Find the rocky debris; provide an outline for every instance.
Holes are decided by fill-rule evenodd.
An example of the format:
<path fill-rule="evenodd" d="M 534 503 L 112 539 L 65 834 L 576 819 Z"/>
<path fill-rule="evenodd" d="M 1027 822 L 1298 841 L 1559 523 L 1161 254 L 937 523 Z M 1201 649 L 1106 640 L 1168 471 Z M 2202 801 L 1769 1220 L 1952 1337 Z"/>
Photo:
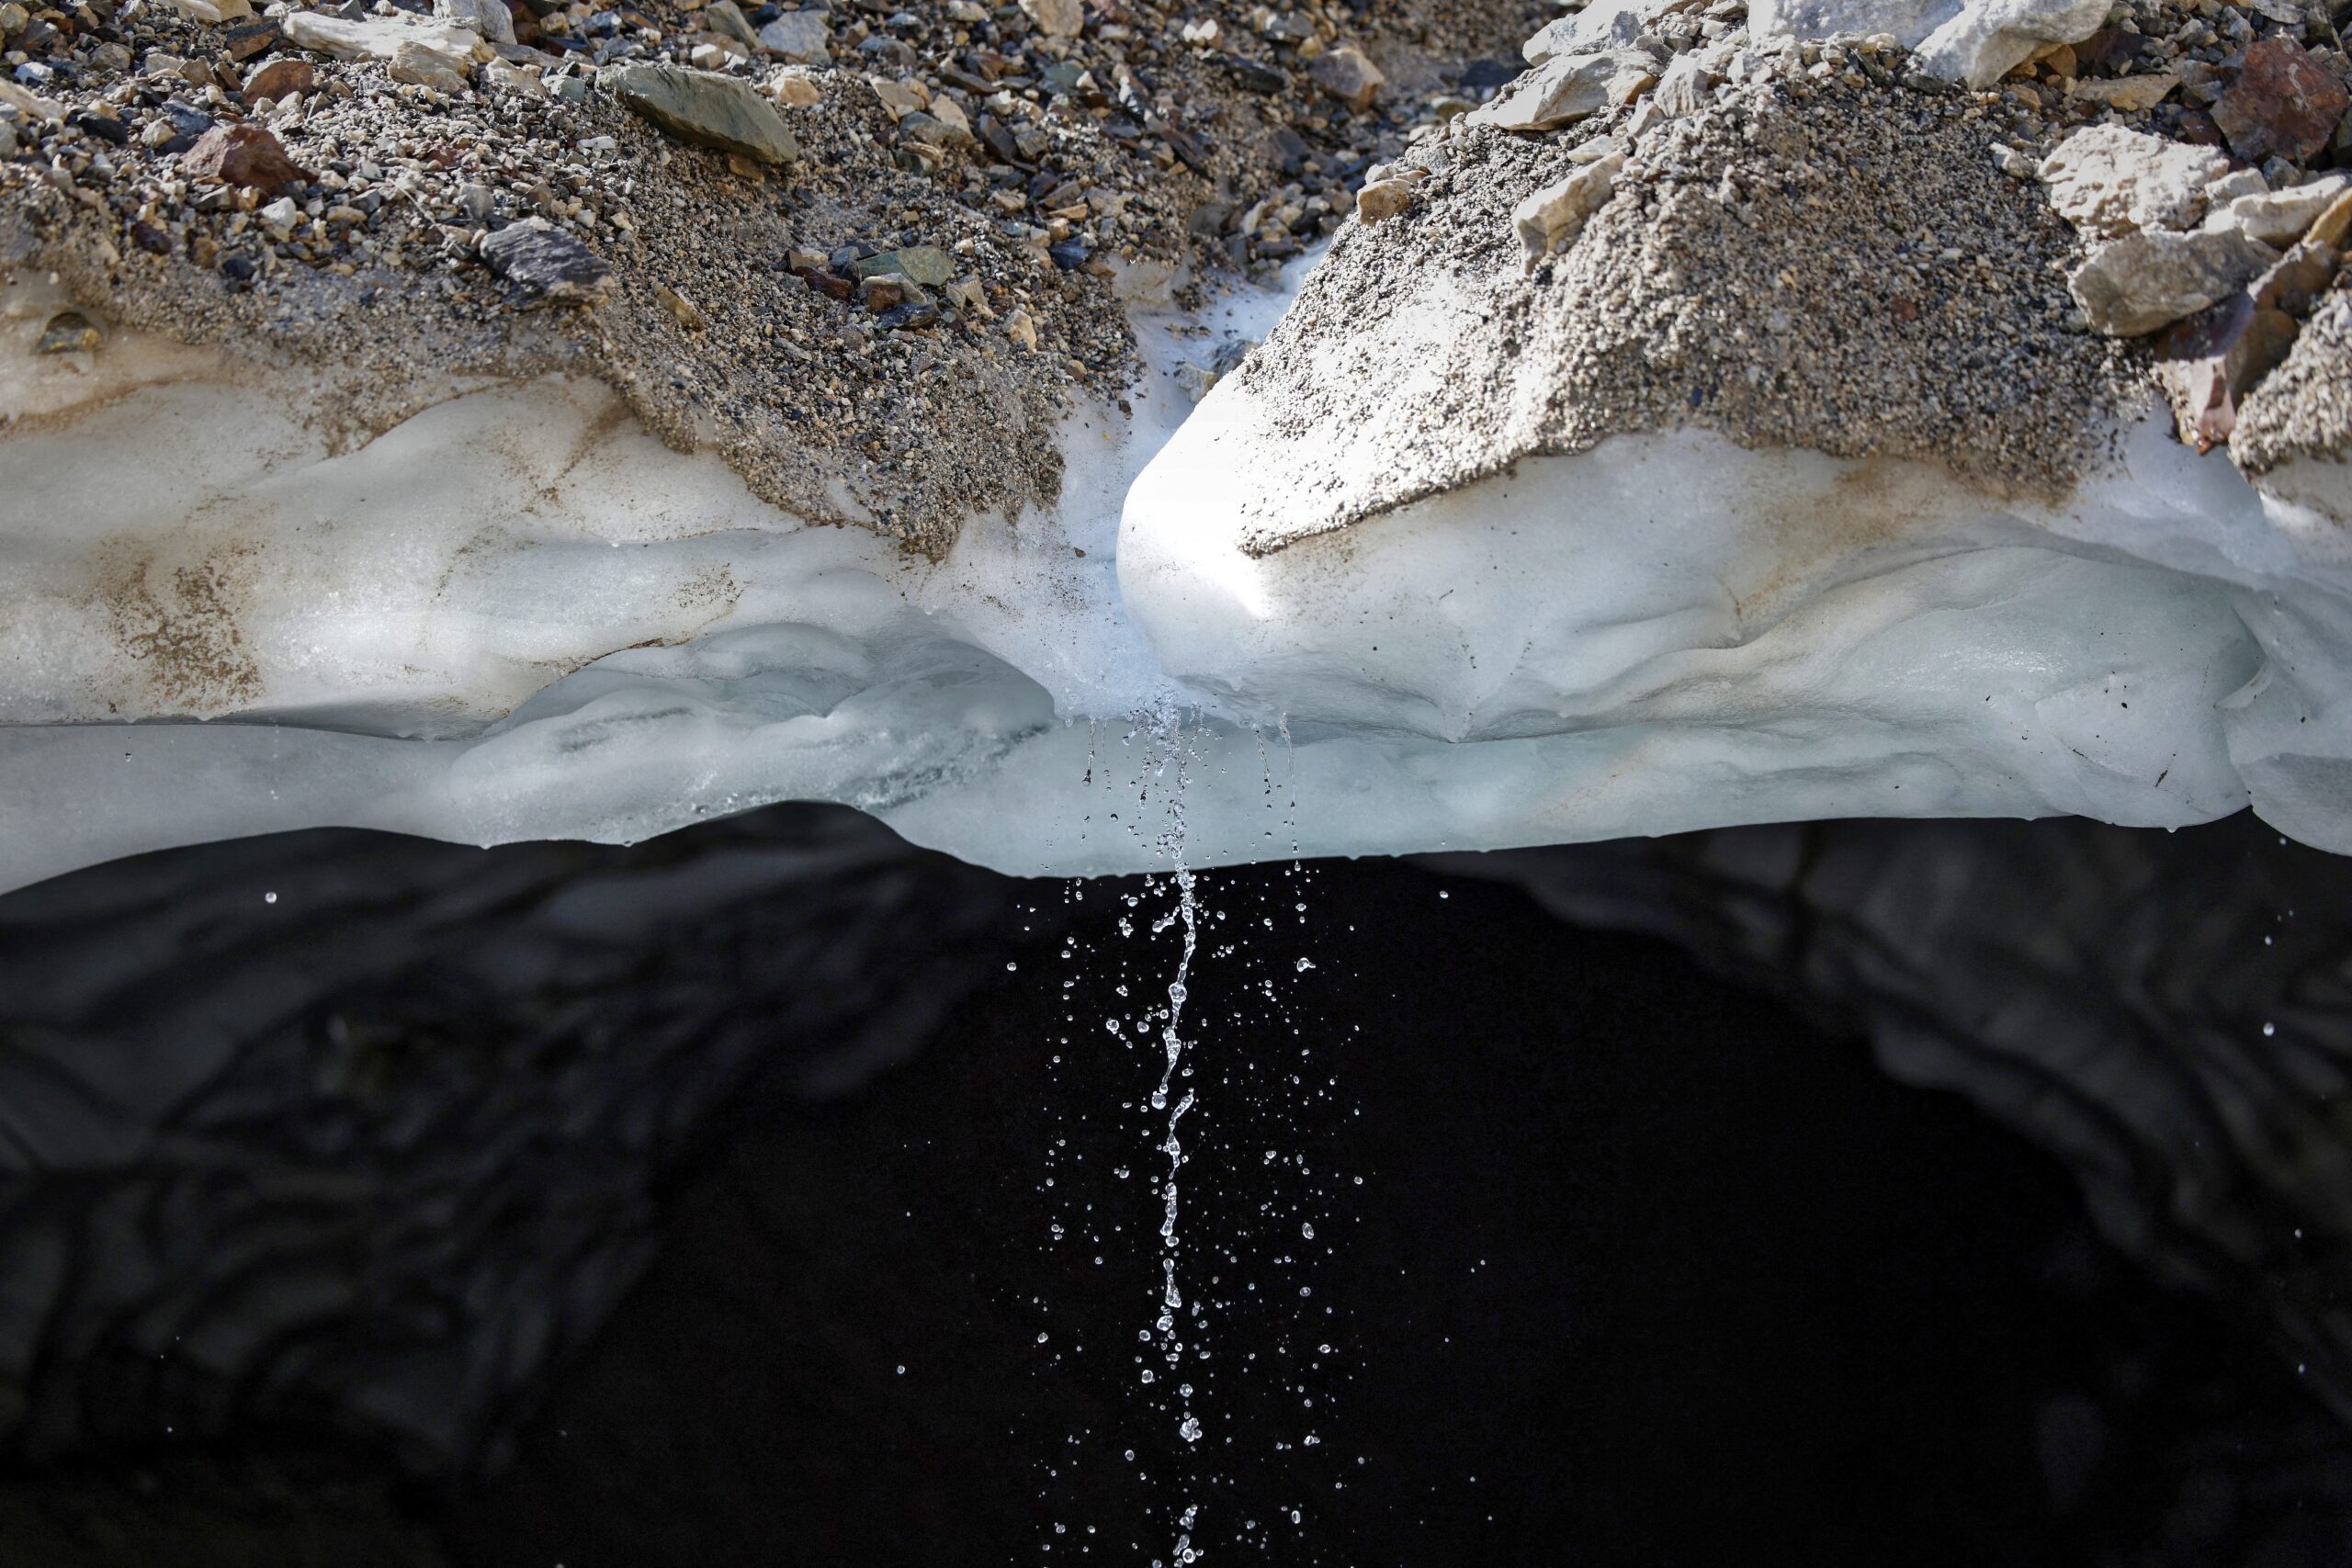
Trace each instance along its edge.
<path fill-rule="evenodd" d="M 1415 138 L 1400 161 L 1430 171 L 1414 184 L 1412 220 L 1348 227 L 1269 340 L 1216 394 L 1270 432 L 1262 507 L 1240 529 L 1244 550 L 1267 554 L 1507 469 L 1530 456 L 1587 451 L 1612 435 L 1697 425 L 1751 446 L 1788 446 L 1864 460 L 1937 461 L 1998 495 L 2062 493 L 2093 460 L 2120 411 L 2142 407 L 2148 389 L 2131 350 L 2086 331 L 2064 282 L 2082 245 L 2036 186 L 2004 175 L 1984 153 L 1989 112 L 1975 94 L 1907 86 L 1914 64 L 1894 45 L 1862 39 L 1726 52 L 1720 85 L 1692 113 L 1668 118 L 1645 97 L 1544 134 L 1506 130 L 1464 113 Z M 1604 201 L 1553 196 L 1585 170 L 1622 157 Z M 1546 220 L 1554 212 L 1579 233 L 1561 250 Z M 1719 20 L 1702 12 L 1668 14 L 1661 25 Z M 1685 54 L 1723 43 L 1693 28 Z"/>
<path fill-rule="evenodd" d="M 1523 57 L 1534 66 L 1564 55 L 1597 52 L 1614 47 L 1632 46 L 1666 17 L 1704 9 L 1703 0 L 1594 0 L 1581 10 L 1555 19 L 1530 38 L 1522 47 Z"/>
<path fill-rule="evenodd" d="M 517 40 L 513 17 L 503 0 L 434 0 L 433 14 L 436 19 L 452 27 L 473 31 L 493 44 L 514 45 Z"/>
<path fill-rule="evenodd" d="M 1525 75 L 1496 100 L 1468 115 L 1470 122 L 1507 130 L 1535 132 L 1552 130 L 1612 108 L 1628 106 L 1657 81 L 1659 63 L 1645 51 L 1630 49 L 1553 58 Z"/>
<path fill-rule="evenodd" d="M 1589 219 L 1613 193 L 1616 179 L 1625 167 L 1626 156 L 1623 152 L 1612 151 L 1526 197 L 1513 211 L 1513 225 L 1526 251 L 1526 269 L 1532 272 L 1545 259 L 1580 235 Z"/>
<path fill-rule="evenodd" d="M 789 164 L 800 156 L 799 144 L 774 109 L 748 82 L 737 77 L 664 65 L 644 64 L 613 68 L 600 74 L 599 84 L 635 111 L 683 139 L 776 165 Z"/>
<path fill-rule="evenodd" d="M 1181 17 L 1133 0 L 1087 6 L 1076 33 L 1050 36 L 1012 6 L 832 6 L 818 14 L 831 66 L 795 64 L 745 45 L 727 9 L 691 1 L 535 0 L 509 7 L 517 42 L 505 45 L 418 0 L 196 22 L 158 0 L 79 0 L 8 39 L 0 88 L 39 107 L 1 110 L 0 243 L 54 270 L 105 319 L 279 362 L 315 359 L 336 389 L 335 422 L 385 420 L 429 376 L 567 372 L 605 378 L 662 440 L 712 447 L 765 500 L 808 519 L 855 523 L 936 552 L 975 509 L 1015 515 L 1056 492 L 1059 420 L 1080 395 L 1115 403 L 1131 389 L 1136 355 L 1120 279 L 1275 268 L 1340 227 L 1368 169 L 1399 155 L 1411 128 L 1479 103 L 1510 74 L 1494 64 L 1540 23 L 1534 0 L 1436 0 L 1411 9 L 1309 0 L 1265 14 L 1237 0 L 1190 0 Z M 759 93 L 806 153 L 790 165 L 684 147 L 608 89 L 633 66 L 697 62 Z M 485 243 L 522 222 L 568 234 L 610 270 L 598 309 L 519 310 L 548 300 L 492 268 Z M 265 190 L 190 177 L 183 160 L 214 121 L 271 133 L 302 174 Z M 944 286 L 898 273 L 899 302 L 872 311 L 828 257 L 846 246 L 863 256 L 932 248 L 954 265 Z M 1351 46 L 1392 80 L 1360 111 L 1317 81 L 1315 60 Z M 439 46 L 453 74 L 427 86 L 391 78 L 390 59 L 409 40 Z M 277 57 L 312 67 L 309 89 L 261 95 Z M 805 12 L 732 0 L 752 31 Z M 1227 63 L 1238 52 L 1266 66 L 1265 92 L 1241 88 Z M 663 291 L 692 303 L 707 325 L 684 335 Z M 806 275 L 786 258 L 814 251 L 821 266 Z"/>
<path fill-rule="evenodd" d="M 2069 287 L 2094 330 L 2116 337 L 2132 337 L 2153 333 L 2237 292 L 2279 260 L 2278 252 L 2233 228 L 2184 232 L 2153 229 L 2134 233 L 2103 246 L 2072 275 Z"/>
<path fill-rule="evenodd" d="M 2229 441 L 2235 429 L 2239 404 L 2288 357 L 2307 318 L 2336 273 L 2341 257 L 2333 244 L 2322 239 L 2301 243 L 2245 292 L 2233 295 L 2168 329 L 2156 344 L 2158 380 L 2174 408 L 2178 435 L 2202 454 Z"/>
<path fill-rule="evenodd" d="M 2205 217 L 2208 186 L 2230 171 L 2230 160 L 2218 151 L 2176 142 L 2112 124 L 2089 127 L 2067 139 L 2040 164 L 2040 172 L 2053 207 L 2078 230 L 2096 238 L 2113 239 L 2148 228 L 2189 229 Z"/>
<path fill-rule="evenodd" d="M 577 239 L 536 218 L 510 225 L 486 237 L 480 245 L 481 255 L 492 272 L 531 303 L 598 305 L 611 295 L 613 270 Z"/>
<path fill-rule="evenodd" d="M 2234 153 L 2255 164 L 2276 156 L 2301 163 L 2328 146 L 2352 104 L 2352 96 L 2336 75 L 2321 67 L 2294 40 L 2272 37 L 2247 48 L 2236 80 L 2212 107 L 2211 117 Z"/>
<path fill-rule="evenodd" d="M 2044 50 L 2080 42 L 2100 29 L 2110 11 L 2109 0 L 1755 0 L 1750 8 L 1751 31 L 1760 39 L 1820 39 L 1840 35 L 1885 37 L 1916 53 L 1919 73 L 1933 78 L 1958 79 L 1978 88 L 1990 86 Z"/>
<path fill-rule="evenodd" d="M 1076 36 L 1082 30 L 1084 17 L 1081 0 L 1019 0 L 1020 10 L 1048 38 L 1068 38 Z"/>
<path fill-rule="evenodd" d="M 35 353 L 41 355 L 94 352 L 101 346 L 104 334 L 98 326 L 80 311 L 67 310 L 50 318 L 35 345 Z"/>
<path fill-rule="evenodd" d="M 1387 79 L 1355 45 L 1341 45 L 1317 55 L 1309 64 L 1309 75 L 1322 90 L 1359 113 L 1368 109 Z"/>
<path fill-rule="evenodd" d="M 786 12 L 769 20 L 755 34 L 760 48 L 785 62 L 821 67 L 831 63 L 830 35 L 825 12 L 810 10 Z"/>
<path fill-rule="evenodd" d="M 295 163 L 274 134 L 264 129 L 249 122 L 217 126 L 204 132 L 180 160 L 180 170 L 191 179 L 217 181 L 226 185 L 268 193 L 289 182 L 311 180 L 313 175 Z"/>

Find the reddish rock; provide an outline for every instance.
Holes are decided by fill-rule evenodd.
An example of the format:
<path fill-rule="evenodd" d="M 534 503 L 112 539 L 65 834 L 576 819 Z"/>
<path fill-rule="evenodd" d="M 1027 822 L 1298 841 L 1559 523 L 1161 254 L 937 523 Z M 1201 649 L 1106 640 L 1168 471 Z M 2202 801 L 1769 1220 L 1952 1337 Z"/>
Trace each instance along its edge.
<path fill-rule="evenodd" d="M 315 87 L 315 69 L 309 61 L 280 58 L 268 62 L 251 75 L 244 84 L 243 95 L 248 104 L 265 98 L 281 102 L 293 93 L 310 94 Z"/>
<path fill-rule="evenodd" d="M 2212 116 L 2234 153 L 2256 164 L 2276 155 L 2301 163 L 2325 148 L 2352 102 L 2352 96 L 2335 76 L 2313 61 L 2298 43 L 2274 37 L 2249 47 L 2238 82 L 2213 106 Z"/>
<path fill-rule="evenodd" d="M 288 182 L 313 178 L 312 173 L 296 164 L 277 138 L 266 129 L 248 123 L 220 125 L 205 133 L 182 158 L 181 170 L 191 176 L 269 192 Z"/>

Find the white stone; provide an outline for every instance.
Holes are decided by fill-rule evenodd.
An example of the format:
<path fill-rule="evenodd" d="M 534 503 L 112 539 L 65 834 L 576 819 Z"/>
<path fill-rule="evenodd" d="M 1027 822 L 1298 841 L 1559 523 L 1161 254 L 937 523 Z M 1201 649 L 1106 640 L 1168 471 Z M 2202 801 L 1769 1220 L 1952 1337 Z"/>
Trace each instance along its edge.
<path fill-rule="evenodd" d="M 1891 35 L 1903 46 L 1917 50 L 1922 68 L 1934 75 L 1959 79 L 1987 87 L 2047 45 L 2081 41 L 2103 25 L 2110 7 L 2108 0 L 1755 0 L 1750 8 L 1750 29 L 1757 38 Z"/>
<path fill-rule="evenodd" d="M 1546 257 L 1575 241 L 1590 217 L 1611 197 L 1616 177 L 1625 166 L 1625 154 L 1621 151 L 1608 153 L 1523 199 L 1513 211 L 1514 227 L 1525 251 L 1527 267 L 1531 272 Z"/>
<path fill-rule="evenodd" d="M 2282 250 L 2293 246 L 2325 210 L 2352 187 L 2352 177 L 2336 175 L 2278 191 L 2241 196 L 2231 201 L 2223 211 L 2213 214 L 2213 220 L 2225 220 L 2257 241 Z"/>
<path fill-rule="evenodd" d="M 2040 171 L 2054 209 L 2081 232 L 2100 238 L 2118 238 L 2145 228 L 2190 229 L 2205 216 L 2208 186 L 2229 173 L 2229 159 L 2218 150 L 2170 141 L 2113 125 L 2097 125 L 2073 134 L 2042 161 Z"/>
<path fill-rule="evenodd" d="M 1540 64 L 1559 56 L 1629 45 L 1668 15 L 1700 8 L 1704 0 L 1595 0 L 1582 10 L 1553 20 L 1524 42 L 1521 52 L 1530 64 Z"/>
<path fill-rule="evenodd" d="M 1555 57 L 1527 73 L 1491 102 L 1467 114 L 1468 122 L 1512 130 L 1546 130 L 1632 101 L 1656 82 L 1660 66 L 1653 57 L 1640 50 L 1615 50 L 1601 52 Z"/>
<path fill-rule="evenodd" d="M 393 61 L 403 48 L 412 48 L 436 56 L 451 70 L 461 71 L 490 48 L 481 35 L 469 28 L 419 19 L 372 17 L 360 22 L 312 12 L 289 12 L 279 23 L 287 40 L 298 47 L 348 60 Z"/>

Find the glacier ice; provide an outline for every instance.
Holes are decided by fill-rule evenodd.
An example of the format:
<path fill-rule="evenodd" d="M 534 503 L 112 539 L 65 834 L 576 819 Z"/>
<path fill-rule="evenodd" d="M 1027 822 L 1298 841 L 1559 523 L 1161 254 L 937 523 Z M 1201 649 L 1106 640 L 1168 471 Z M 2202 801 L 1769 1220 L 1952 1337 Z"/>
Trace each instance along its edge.
<path fill-rule="evenodd" d="M 164 845 L 333 823 L 477 842 L 557 836 L 622 841 L 783 798 L 838 800 L 873 812 L 911 839 L 1009 872 L 1080 875 L 1161 865 L 1164 817 L 1134 716 L 1179 712 L 1190 761 L 1182 853 L 1193 866 L 1272 856 L 1502 847 L 1820 817 L 2081 815 L 2148 827 L 2201 822 L 2246 806 L 2306 841 L 2352 852 L 2352 717 L 2341 698 L 2352 611 L 2338 475 L 2286 476 L 2268 496 L 2145 423 L 2119 433 L 2115 457 L 2064 505 L 1996 504 L 1936 468 L 1745 448 L 1689 430 L 1618 438 L 1582 455 L 1549 457 L 1335 534 L 1252 555 L 1236 522 L 1259 440 L 1226 388 L 1193 411 L 1176 378 L 1199 323 L 1139 317 L 1151 369 L 1131 421 L 1097 408 L 1072 417 L 1067 492 L 1054 513 L 975 520 L 944 561 L 915 560 L 861 530 L 807 526 L 752 497 L 718 458 L 662 447 L 592 382 L 469 383 L 347 451 L 282 412 L 304 406 L 294 380 L 257 385 L 192 351 L 126 338 L 93 367 L 11 367 L 0 398 L 18 417 L 0 440 L 0 886 Z M 1230 296 L 1205 324 L 1258 337 L 1287 295 Z M 0 320 L 12 342 L 38 310 Z"/>

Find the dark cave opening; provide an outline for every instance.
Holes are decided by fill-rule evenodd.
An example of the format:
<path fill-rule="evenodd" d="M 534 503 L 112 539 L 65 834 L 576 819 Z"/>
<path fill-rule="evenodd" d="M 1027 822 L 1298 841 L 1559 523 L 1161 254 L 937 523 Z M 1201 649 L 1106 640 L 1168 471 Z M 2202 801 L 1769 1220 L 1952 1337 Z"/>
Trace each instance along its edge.
<path fill-rule="evenodd" d="M 1515 886 L 1390 861 L 1207 873 L 1212 924 L 1194 976 L 1182 1269 L 1210 1307 L 1191 1446 L 1137 1359 L 1158 1292 L 1152 1049 L 1114 1040 L 1100 1023 L 1168 979 L 1175 937 L 1148 931 L 1166 885 L 1014 883 L 907 849 L 849 814 L 784 810 L 622 851 L 545 845 L 484 852 L 337 833 L 175 852 L 0 900 L 21 960 L 38 925 L 64 1010 L 10 1021 L 11 1059 L 83 1030 L 164 1055 L 225 1040 L 225 1065 L 154 1116 L 140 1157 L 16 1157 L 0 1241 L 72 1228 L 76 1253 L 51 1291 L 0 1497 L 0 1533 L 34 1562 L 626 1563 L 1167 1562 L 1186 1504 L 1205 1556 L 1284 1562 L 2338 1562 L 2352 1540 L 2352 1442 L 2261 1334 L 2254 1303 L 2163 1287 L 2100 1236 L 2069 1168 L 1955 1095 L 1894 1082 L 1851 1031 L 1710 970 L 1668 942 L 1564 923 Z M 249 1259 L 192 1301 L 175 1269 L 103 1310 L 73 1271 L 106 1272 L 129 1233 L 99 1223 L 110 1186 Z M 177 1316 L 216 1346 L 314 1274 L 363 1281 L 198 1371 L 154 1372 L 143 1336 Z M 239 953 L 308 952 L 251 987 L 190 986 L 162 1021 L 122 1000 L 127 975 L 228 973 Z M 464 1442 L 422 1448 L 375 1414 L 401 1401 L 463 1412 Z M 438 1225 L 465 1242 L 400 1265 L 394 1231 Z M 121 942 L 166 907 L 141 971 Z M 506 1151 L 485 1167 L 435 1150 L 467 1138 Z M 336 1196 L 330 1177 L 363 1165 L 375 1184 Z"/>

